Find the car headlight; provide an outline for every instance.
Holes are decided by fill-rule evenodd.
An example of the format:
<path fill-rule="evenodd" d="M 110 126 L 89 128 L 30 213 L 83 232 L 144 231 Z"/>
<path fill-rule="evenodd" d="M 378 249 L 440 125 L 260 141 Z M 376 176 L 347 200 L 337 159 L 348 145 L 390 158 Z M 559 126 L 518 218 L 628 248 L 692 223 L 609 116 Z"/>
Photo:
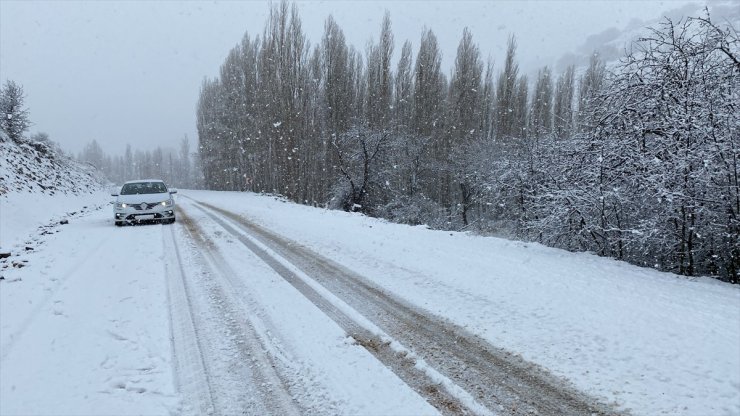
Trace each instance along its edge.
<path fill-rule="evenodd" d="M 167 207 L 171 207 L 173 205 L 173 201 L 174 200 L 171 199 L 161 202 L 161 205 Z"/>
<path fill-rule="evenodd" d="M 120 209 L 126 208 L 127 206 L 127 204 L 125 203 L 116 202 L 115 204 L 115 208 Z"/>

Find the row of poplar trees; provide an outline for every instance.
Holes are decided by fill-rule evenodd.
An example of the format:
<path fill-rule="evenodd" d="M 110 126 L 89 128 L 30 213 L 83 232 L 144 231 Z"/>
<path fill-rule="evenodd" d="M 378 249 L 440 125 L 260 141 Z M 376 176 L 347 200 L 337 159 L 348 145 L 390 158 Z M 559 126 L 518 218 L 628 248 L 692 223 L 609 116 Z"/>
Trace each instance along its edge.
<path fill-rule="evenodd" d="M 518 70 L 515 38 L 509 38 L 507 56 L 495 75 L 491 60 L 484 61 L 468 29 L 463 32 L 451 74 L 445 75 L 437 39 L 432 30 L 424 29 L 416 54 L 407 40 L 395 60 L 390 17 L 385 15 L 379 37 L 361 51 L 348 44 L 339 25 L 329 16 L 320 44 L 313 46 L 306 40 L 296 8 L 284 2 L 272 8 L 261 38 L 248 35 L 229 53 L 217 78 L 204 80 L 197 108 L 199 151 L 207 189 L 278 193 L 296 202 L 362 212 L 409 224 L 425 224 L 438 229 L 472 229 L 578 251 L 591 252 L 686 275 L 711 275 L 736 283 L 740 277 L 740 199 L 738 176 L 740 109 L 740 44 L 736 30 L 716 25 L 707 17 L 665 22 L 628 48 L 622 61 L 608 68 L 595 55 L 586 69 L 570 67 L 556 76 L 545 66 L 532 82 Z"/>

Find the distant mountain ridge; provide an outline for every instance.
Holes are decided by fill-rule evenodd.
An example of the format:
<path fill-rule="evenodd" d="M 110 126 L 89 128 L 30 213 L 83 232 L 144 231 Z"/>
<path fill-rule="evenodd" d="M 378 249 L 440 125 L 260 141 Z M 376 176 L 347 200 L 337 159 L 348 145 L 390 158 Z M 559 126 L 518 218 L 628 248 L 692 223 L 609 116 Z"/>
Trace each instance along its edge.
<path fill-rule="evenodd" d="M 625 50 L 633 42 L 640 38 L 650 34 L 649 28 L 656 28 L 667 18 L 676 23 L 686 17 L 707 17 L 705 8 L 709 10 L 711 20 L 721 26 L 731 25 L 740 31 L 740 3 L 735 0 L 710 0 L 702 3 L 687 3 L 680 7 L 667 11 L 660 17 L 644 20 L 634 19 L 622 28 L 610 27 L 599 33 L 589 36 L 582 45 L 575 50 L 562 56 L 555 66 L 556 72 L 562 72 L 569 64 L 578 67 L 587 67 L 591 54 L 596 53 L 607 63 L 615 62 L 624 56 Z"/>
<path fill-rule="evenodd" d="M 13 193 L 38 193 L 52 196 L 58 194 L 72 194 L 91 193 L 101 189 L 107 182 L 95 167 L 77 162 L 63 154 L 48 143 L 27 141 L 20 143 L 13 142 L 4 132 L 0 132 L 0 197 Z"/>

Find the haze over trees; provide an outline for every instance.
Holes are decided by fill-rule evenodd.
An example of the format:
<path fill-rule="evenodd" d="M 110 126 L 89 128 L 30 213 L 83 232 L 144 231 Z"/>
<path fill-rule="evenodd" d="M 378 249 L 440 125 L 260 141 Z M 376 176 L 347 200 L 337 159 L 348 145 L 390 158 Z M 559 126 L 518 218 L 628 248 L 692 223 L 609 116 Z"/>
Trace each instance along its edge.
<path fill-rule="evenodd" d="M 423 224 L 442 229 L 473 229 L 573 250 L 582 250 L 686 275 L 711 275 L 736 283 L 740 277 L 740 203 L 738 176 L 740 109 L 740 41 L 735 30 L 715 24 L 707 17 L 665 22 L 637 41 L 617 65 L 609 68 L 594 54 L 587 69 L 570 67 L 558 75 L 545 65 L 532 82 L 520 73 L 516 59 L 516 38 L 509 38 L 506 59 L 495 75 L 492 62 L 484 60 L 469 30 L 463 31 L 452 71 L 444 74 L 436 36 L 431 29 L 424 29 L 417 49 L 407 40 L 395 61 L 391 18 L 386 14 L 377 37 L 362 52 L 347 44 L 341 28 L 329 16 L 321 42 L 311 46 L 303 34 L 296 7 L 283 2 L 273 8 L 261 37 L 245 36 L 224 61 L 219 78 L 204 80 L 197 108 L 198 147 L 207 189 L 279 193 L 296 202 L 360 212 L 410 224 Z"/>
<path fill-rule="evenodd" d="M 187 188 L 192 189 L 202 187 L 202 182 L 197 154 L 191 151 L 189 140 L 186 136 L 181 139 L 177 150 L 158 147 L 153 150 L 133 150 L 128 144 L 123 155 L 110 155 L 106 154 L 97 140 L 90 141 L 77 156 L 77 160 L 92 165 L 105 174 L 106 178 L 112 182 L 119 185 L 129 180 L 151 178 L 163 179 L 168 186 Z"/>
<path fill-rule="evenodd" d="M 124 155 L 108 156 L 96 140 L 89 142 L 76 158 L 79 161 L 92 165 L 106 176 L 108 180 L 120 184 L 128 180 L 140 178 L 162 178 L 171 186 L 191 188 L 203 187 L 197 153 L 192 152 L 188 138 L 184 137 L 180 142 L 178 150 L 157 148 L 153 151 L 132 150 L 128 145 Z M 25 97 L 22 86 L 11 80 L 7 80 L 0 90 L 0 128 L 14 143 L 26 143 L 50 158 L 66 155 L 57 142 L 52 141 L 46 132 L 37 132 L 28 137 L 24 136 L 31 124 L 28 109 L 24 106 Z"/>

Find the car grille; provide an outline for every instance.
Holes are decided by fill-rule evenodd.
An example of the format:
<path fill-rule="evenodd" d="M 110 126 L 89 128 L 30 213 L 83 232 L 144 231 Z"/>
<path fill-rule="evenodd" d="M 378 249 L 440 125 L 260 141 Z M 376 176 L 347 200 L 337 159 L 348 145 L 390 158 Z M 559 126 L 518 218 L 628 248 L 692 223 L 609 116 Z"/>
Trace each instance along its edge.
<path fill-rule="evenodd" d="M 159 204 L 160 203 L 141 203 L 139 204 L 131 204 L 131 208 L 132 207 L 137 210 L 148 210 L 153 208 Z"/>

